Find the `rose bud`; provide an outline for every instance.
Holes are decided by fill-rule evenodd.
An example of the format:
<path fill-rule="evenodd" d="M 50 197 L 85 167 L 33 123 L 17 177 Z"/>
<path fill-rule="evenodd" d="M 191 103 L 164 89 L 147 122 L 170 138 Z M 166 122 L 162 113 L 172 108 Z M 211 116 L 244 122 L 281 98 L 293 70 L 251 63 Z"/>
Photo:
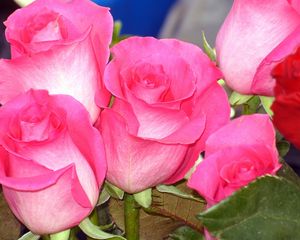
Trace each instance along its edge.
<path fill-rule="evenodd" d="M 95 102 L 102 107 L 107 105 L 111 96 L 104 87 L 102 79 L 105 66 L 109 57 L 109 45 L 112 37 L 113 21 L 108 9 L 97 5 L 88 0 L 37 0 L 26 7 L 16 11 L 5 21 L 7 39 L 11 45 L 13 60 L 0 60 L 1 81 L 0 82 L 0 102 L 3 104 L 19 94 L 32 88 L 39 89 L 46 89 L 52 94 L 67 94 L 72 96 L 81 102 L 89 112 L 94 122 L 98 118 L 100 111 Z"/>
<path fill-rule="evenodd" d="M 97 201 L 100 188 L 104 180 L 106 172 L 106 163 L 103 143 L 100 133 L 93 127 L 88 114 L 84 107 L 72 97 L 65 95 L 50 95 L 44 90 L 31 90 L 7 102 L 0 110 L 0 180 L 5 198 L 16 217 L 28 228 L 36 234 L 46 234 L 59 232 L 77 225 L 90 214 Z"/>
<path fill-rule="evenodd" d="M 275 82 L 271 75 L 271 71 L 275 63 L 279 61 L 285 56 L 291 53 L 290 45 L 295 36 L 299 34 L 300 27 L 300 14 L 298 1 L 276 0 L 235 0 L 231 9 L 218 34 L 216 42 L 216 48 L 218 63 L 224 75 L 226 83 L 234 90 L 243 94 L 255 94 L 271 96 L 274 95 L 273 89 Z"/>

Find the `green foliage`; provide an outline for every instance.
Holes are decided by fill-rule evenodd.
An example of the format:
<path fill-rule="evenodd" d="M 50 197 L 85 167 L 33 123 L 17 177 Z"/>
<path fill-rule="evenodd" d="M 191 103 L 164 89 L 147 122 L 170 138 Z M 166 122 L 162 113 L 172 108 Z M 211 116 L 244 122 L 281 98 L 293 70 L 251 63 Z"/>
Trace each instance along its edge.
<path fill-rule="evenodd" d="M 203 199 L 196 197 L 190 194 L 184 192 L 172 185 L 160 185 L 156 187 L 157 190 L 162 193 L 168 193 L 181 198 L 188 199 L 196 201 L 201 202 L 203 203 L 204 201 Z"/>
<path fill-rule="evenodd" d="M 111 47 L 123 40 L 131 36 L 129 35 L 121 35 L 122 23 L 121 21 L 115 21 L 114 24 L 113 30 L 113 34 L 112 38 Z"/>
<path fill-rule="evenodd" d="M 204 31 L 202 31 L 202 35 L 203 47 L 204 51 L 207 55 L 212 61 L 216 61 L 216 54 L 215 50 L 211 47 L 207 41 Z"/>
<path fill-rule="evenodd" d="M 216 237 L 220 240 L 281 240 L 285 239 L 292 240 L 300 239 L 300 187 L 293 182 L 281 177 L 269 176 L 265 176 L 251 183 L 246 187 L 234 193 L 233 195 L 202 213 L 197 216 L 203 223 L 206 228 Z"/>
<path fill-rule="evenodd" d="M 58 233 L 50 234 L 50 240 L 68 240 L 70 235 L 70 229 L 68 229 L 64 231 Z"/>
<path fill-rule="evenodd" d="M 141 206 L 145 208 L 147 208 L 151 206 L 152 200 L 152 189 L 150 188 L 148 189 L 147 189 L 141 192 L 134 194 L 133 193 L 134 199 L 140 206 Z"/>
<path fill-rule="evenodd" d="M 273 114 L 272 110 L 271 109 L 272 104 L 274 100 L 274 97 L 259 96 L 261 103 L 264 109 L 269 116 L 272 116 Z"/>
<path fill-rule="evenodd" d="M 243 95 L 237 92 L 232 92 L 232 93 L 229 99 L 230 104 L 233 106 L 244 104 L 248 102 L 253 96 L 254 95 Z"/>
<path fill-rule="evenodd" d="M 290 147 L 290 143 L 288 141 L 284 140 L 281 140 L 277 142 L 276 145 L 278 152 L 281 157 L 284 157 L 289 151 Z"/>
<path fill-rule="evenodd" d="M 299 186 L 300 188 L 300 179 L 299 177 L 287 163 L 282 159 L 281 158 L 281 162 L 282 166 L 277 173 L 277 176 L 284 178 L 289 181 L 290 181 L 295 184 Z"/>
<path fill-rule="evenodd" d="M 36 240 L 40 239 L 40 236 L 38 235 L 33 234 L 32 232 L 29 232 L 23 235 L 23 236 L 18 239 L 19 240 Z"/>
<path fill-rule="evenodd" d="M 105 187 L 104 187 L 101 192 L 98 200 L 97 206 L 101 205 L 108 201 L 110 198 L 110 194 L 108 192 Z"/>
<path fill-rule="evenodd" d="M 204 238 L 202 234 L 187 226 L 182 226 L 177 229 L 171 234 L 168 236 L 173 240 L 204 240 Z"/>
<path fill-rule="evenodd" d="M 123 191 L 117 187 L 107 181 L 106 180 L 104 188 L 105 188 L 106 193 L 107 192 L 111 197 L 118 199 L 123 199 L 124 195 L 124 191 Z"/>
<path fill-rule="evenodd" d="M 93 224 L 89 218 L 85 218 L 79 225 L 80 229 L 88 236 L 94 239 L 98 239 L 102 240 L 102 239 L 121 240 L 126 240 L 124 237 L 107 233 L 101 230 L 101 228 Z"/>

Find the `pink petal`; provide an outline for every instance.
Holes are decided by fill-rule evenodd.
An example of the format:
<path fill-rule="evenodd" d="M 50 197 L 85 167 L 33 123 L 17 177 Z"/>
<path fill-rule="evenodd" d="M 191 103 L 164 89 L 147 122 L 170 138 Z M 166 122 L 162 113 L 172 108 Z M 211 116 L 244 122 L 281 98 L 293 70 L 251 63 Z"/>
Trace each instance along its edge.
<path fill-rule="evenodd" d="M 85 190 L 90 201 L 94 206 L 98 197 L 97 192 L 104 179 L 106 171 L 105 153 L 103 143 L 99 132 L 93 127 L 88 114 L 83 106 L 72 97 L 61 95 L 49 96 L 45 90 L 32 90 L 27 93 L 23 94 L 4 105 L 0 111 L 0 123 L 1 121 L 0 134 L 1 144 L 5 147 L 7 151 L 22 158 L 31 159 L 37 163 L 49 169 L 56 171 L 72 164 L 75 164 L 76 169 L 80 183 Z M 8 128 L 8 124 L 11 118 L 24 107 L 34 103 L 41 104 L 46 101 L 49 107 L 49 111 L 55 111 L 56 109 L 63 110 L 67 113 L 67 119 L 62 118 L 61 121 L 65 121 L 65 129 L 57 133 L 55 138 L 40 142 L 38 141 L 34 142 L 14 141 L 7 136 Z M 80 129 L 77 128 L 79 123 Z M 94 173 L 97 177 L 95 178 Z"/>
<path fill-rule="evenodd" d="M 276 0 L 271 3 L 267 0 L 252 0 L 248 1 L 240 0 L 235 0 L 231 10 L 217 36 L 216 47 L 219 65 L 224 74 L 226 81 L 231 88 L 243 94 L 252 94 L 256 92 L 251 89 L 252 82 L 257 70 L 257 68 L 264 58 L 288 36 L 295 30 L 300 23 L 300 15 L 289 5 L 288 1 Z M 271 91 L 270 89 L 265 91 Z"/>
<path fill-rule="evenodd" d="M 101 130 L 104 140 L 108 162 L 108 167 L 107 180 L 129 193 L 135 193 L 157 185 L 165 181 L 178 167 L 183 161 L 187 146 L 175 144 L 165 144 L 139 138 L 132 136 L 126 132 L 127 128 L 123 118 L 112 110 L 106 109 L 101 115 Z"/>
<path fill-rule="evenodd" d="M 275 80 L 271 77 L 271 72 L 276 65 L 285 58 L 289 55 L 295 53 L 300 44 L 300 26 L 294 31 L 283 41 L 274 49 L 266 57 L 260 64 L 257 69 L 252 86 L 253 91 L 258 94 L 265 95 L 273 96 L 274 92 Z"/>
<path fill-rule="evenodd" d="M 68 96 L 57 95 L 52 97 L 55 104 L 64 108 L 68 114 L 66 119 L 69 133 L 73 143 L 74 143 L 80 152 L 85 158 L 85 159 L 89 164 L 96 176 L 98 184 L 98 189 L 101 186 L 106 174 L 107 167 L 103 140 L 98 130 L 93 127 L 89 117 L 86 111 L 82 105 L 78 102 Z"/>
<path fill-rule="evenodd" d="M 189 119 L 185 112 L 176 110 L 157 107 L 153 107 L 150 105 L 134 97 L 135 96 L 128 96 L 130 104 L 135 107 L 133 107 L 133 111 L 140 125 L 139 127 L 138 134 L 139 137 L 146 138 L 160 139 L 164 138 L 168 136 L 181 127 L 188 123 Z"/>
<path fill-rule="evenodd" d="M 222 74 L 220 70 L 216 67 L 215 63 L 210 60 L 206 54 L 204 54 L 202 50 L 198 46 L 188 43 L 174 39 L 162 39 L 161 41 L 170 46 L 172 50 L 179 54 L 190 66 L 194 73 L 197 80 L 197 86 L 198 94 L 201 94 L 208 87 L 218 79 L 222 78 Z"/>
<path fill-rule="evenodd" d="M 163 42 L 164 41 L 148 37 L 132 37 L 122 41 L 113 47 L 112 51 L 114 56 L 113 60 L 106 69 L 104 79 L 106 87 L 117 97 L 120 98 L 125 99 L 127 90 L 124 85 L 132 75 L 132 70 L 142 65 L 150 65 L 162 68 L 164 75 L 170 83 L 169 90 L 172 97 L 168 96 L 168 98 L 159 102 L 169 102 L 182 100 L 192 96 L 195 90 L 196 79 L 192 68 L 178 54 L 176 55 L 171 47 Z M 146 66 L 144 71 L 147 71 Z"/>
<path fill-rule="evenodd" d="M 297 9 L 297 11 L 300 15 L 300 1 L 298 0 L 288 0 L 288 1 L 292 6 L 296 11 Z"/>
<path fill-rule="evenodd" d="M 48 186 L 42 189 L 33 191 L 24 191 L 24 189 L 18 190 L 5 186 L 2 182 L 4 195 L 11 209 L 18 219 L 22 222 L 33 232 L 37 234 L 46 234 L 58 232 L 75 226 L 81 222 L 92 210 L 92 207 L 89 203 L 89 207 L 80 205 L 74 198 L 74 189 L 76 189 L 77 201 L 80 197 L 83 201 L 84 192 L 81 188 L 73 172 L 74 168 L 70 168 L 59 177 L 54 185 Z M 79 188 L 82 191 L 78 192 Z M 25 178 L 24 182 L 28 180 Z"/>
<path fill-rule="evenodd" d="M 275 131 L 272 124 L 271 120 L 267 114 L 254 114 L 252 115 L 245 115 L 233 120 L 229 123 L 223 127 L 212 134 L 208 139 L 206 143 L 206 156 L 208 156 L 214 152 L 218 151 L 227 147 L 245 145 L 249 145 L 260 144 L 267 145 L 271 147 L 275 147 Z"/>
<path fill-rule="evenodd" d="M 13 60 L 0 60 L 0 69 L 1 73 L 0 88 L 0 99 L 1 103 L 5 103 L 9 100 L 21 93 L 26 91 L 31 88 L 40 89 L 46 89 L 52 94 L 67 94 L 72 96 L 81 102 L 89 112 L 94 122 L 99 114 L 99 109 L 95 103 L 95 95 L 97 94 L 101 77 L 95 59 L 95 54 L 90 46 L 90 36 L 87 34 L 83 40 L 67 47 L 60 47 L 53 51 L 52 50 L 29 57 L 24 56 Z"/>
<path fill-rule="evenodd" d="M 172 184 L 182 179 L 185 175 L 194 165 L 199 156 L 200 153 L 204 150 L 204 146 L 207 139 L 212 133 L 221 127 L 229 122 L 230 111 L 230 107 L 228 101 L 226 93 L 222 88 L 222 87 L 215 83 L 200 96 L 197 102 L 197 109 L 194 109 L 193 114 L 197 114 L 201 113 L 205 114 L 206 118 L 205 126 L 204 131 L 198 141 L 189 147 L 185 160 L 180 166 L 177 170 L 175 174 L 164 183 L 166 184 Z"/>
<path fill-rule="evenodd" d="M 20 35 L 20 30 L 24 28 L 27 20 L 38 14 L 43 9 L 49 8 L 53 11 L 58 13 L 64 17 L 66 22 L 68 32 L 70 39 L 66 42 L 73 41 L 77 37 L 74 33 L 74 28 L 76 28 L 76 32 L 80 34 L 83 33 L 93 26 L 92 36 L 92 40 L 95 44 L 106 48 L 101 58 L 105 60 L 98 61 L 100 65 L 105 64 L 108 59 L 109 55 L 108 47 L 110 43 L 112 34 L 113 25 L 113 21 L 108 9 L 100 6 L 90 1 L 86 0 L 58 1 L 46 0 L 38 0 L 24 8 L 16 11 L 9 17 L 5 23 L 7 27 L 6 34 L 7 39 L 12 45 L 16 42 L 21 42 L 18 35 Z M 53 42 L 45 42 L 46 46 L 39 46 L 44 51 L 53 46 Z M 13 53 L 12 55 L 18 56 L 21 53 Z M 100 47 L 96 47 L 96 53 L 99 48 Z M 99 44 L 95 43 L 99 40 Z M 37 49 L 38 51 L 42 50 Z"/>
<path fill-rule="evenodd" d="M 214 155 L 209 158 L 204 159 L 197 167 L 195 171 L 192 175 L 188 181 L 188 182 L 187 186 L 197 191 L 200 195 L 204 197 L 208 203 L 209 204 L 213 205 L 216 203 L 215 199 L 215 195 L 216 195 L 219 189 L 220 180 L 219 178 L 219 174 L 217 166 L 217 160 L 219 156 L 218 155 Z"/>

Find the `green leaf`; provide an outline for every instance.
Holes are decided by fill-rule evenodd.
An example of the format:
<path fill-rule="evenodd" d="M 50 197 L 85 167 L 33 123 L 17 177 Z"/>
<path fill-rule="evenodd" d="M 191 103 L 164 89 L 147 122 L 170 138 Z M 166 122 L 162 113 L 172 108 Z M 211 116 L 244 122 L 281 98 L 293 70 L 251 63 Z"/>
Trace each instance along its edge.
<path fill-rule="evenodd" d="M 150 188 L 148 189 L 147 189 L 141 192 L 133 194 L 135 201 L 141 206 L 145 208 L 147 208 L 151 206 L 152 200 L 152 189 Z"/>
<path fill-rule="evenodd" d="M 211 47 L 207 41 L 204 31 L 202 31 L 202 35 L 203 45 L 204 51 L 211 60 L 215 62 L 216 60 L 216 55 L 215 50 Z"/>
<path fill-rule="evenodd" d="M 201 202 L 203 203 L 204 201 L 203 199 L 195 197 L 192 195 L 184 192 L 172 185 L 158 185 L 156 188 L 159 192 L 164 193 L 168 193 L 177 196 L 181 198 L 188 199 L 196 201 Z"/>
<path fill-rule="evenodd" d="M 238 191 L 228 198 L 204 212 L 199 214 L 198 217 L 203 223 L 210 233 L 220 240 L 284 240 L 282 239 L 295 240 L 300 239 L 300 188 L 295 184 L 283 178 L 272 176 L 264 176 Z"/>
<path fill-rule="evenodd" d="M 239 105 L 246 103 L 254 96 L 252 95 L 243 95 L 237 92 L 232 92 L 231 97 L 230 95 L 229 101 L 232 106 Z"/>
<path fill-rule="evenodd" d="M 252 96 L 254 97 L 250 98 L 247 102 L 243 104 L 243 112 L 241 113 L 245 114 L 243 115 L 250 114 L 256 113 L 260 104 L 260 100 L 258 96 Z"/>
<path fill-rule="evenodd" d="M 101 230 L 100 227 L 97 226 L 92 223 L 89 218 L 85 218 L 79 225 L 80 229 L 88 236 L 95 239 L 100 239 L 100 240 L 105 239 L 120 240 L 118 239 L 126 240 L 124 237 L 107 233 Z"/>
<path fill-rule="evenodd" d="M 274 97 L 259 96 L 259 97 L 261 101 L 261 103 L 264 109 L 269 116 L 273 116 L 273 111 L 271 109 L 272 104 L 274 100 Z"/>
<path fill-rule="evenodd" d="M 105 187 L 104 187 L 101 192 L 97 203 L 97 206 L 99 206 L 103 204 L 109 200 L 110 199 L 110 195 L 107 191 Z"/>
<path fill-rule="evenodd" d="M 202 234 L 187 226 L 182 226 L 177 229 L 171 234 L 168 236 L 173 240 L 204 240 L 204 238 Z"/>
<path fill-rule="evenodd" d="M 278 170 L 277 175 L 278 176 L 286 179 L 292 182 L 300 187 L 300 179 L 299 177 L 289 165 L 282 159 L 281 163 L 282 165 L 282 167 Z"/>
<path fill-rule="evenodd" d="M 120 21 L 115 21 L 114 24 L 113 28 L 113 32 L 111 46 L 115 45 L 116 44 L 121 41 L 120 33 L 121 33 L 122 26 L 122 22 Z"/>
<path fill-rule="evenodd" d="M 110 183 L 106 181 L 104 187 L 107 192 L 111 197 L 122 200 L 124 196 L 124 191 L 123 191 L 117 187 Z"/>
<path fill-rule="evenodd" d="M 40 239 L 40 235 L 36 235 L 31 232 L 29 232 L 23 235 L 23 236 L 18 239 L 19 240 L 36 240 Z"/>
<path fill-rule="evenodd" d="M 59 233 L 50 234 L 50 240 L 68 240 L 70 235 L 70 229 L 67 229 L 67 230 L 59 232 Z"/>
<path fill-rule="evenodd" d="M 276 143 L 276 146 L 280 156 L 283 157 L 289 152 L 290 147 L 290 143 L 288 141 L 284 140 L 280 140 L 280 141 Z"/>

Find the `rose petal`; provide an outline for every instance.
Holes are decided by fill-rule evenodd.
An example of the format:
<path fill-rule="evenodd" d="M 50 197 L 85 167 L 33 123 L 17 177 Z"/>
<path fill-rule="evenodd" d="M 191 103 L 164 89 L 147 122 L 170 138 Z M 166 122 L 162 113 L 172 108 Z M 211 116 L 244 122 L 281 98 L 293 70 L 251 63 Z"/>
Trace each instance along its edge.
<path fill-rule="evenodd" d="M 132 136 L 126 132 L 127 128 L 123 118 L 112 110 L 106 109 L 101 115 L 101 129 L 104 140 L 108 162 L 108 167 L 107 180 L 129 193 L 135 193 L 156 185 L 161 183 L 171 175 L 182 162 L 187 148 L 185 145 L 171 144 L 164 144 L 152 141 L 142 139 Z M 109 128 L 105 127 L 109 125 Z"/>
<path fill-rule="evenodd" d="M 95 96 L 98 90 L 99 86 L 100 75 L 98 69 L 93 50 L 89 47 L 90 43 L 90 38 L 87 34 L 82 41 L 67 47 L 62 47 L 58 48 L 54 51 L 50 51 L 29 57 L 24 56 L 13 60 L 0 60 L 1 81 L 0 82 L 0 99 L 1 103 L 5 103 L 10 99 L 31 88 L 42 89 L 46 89 L 52 94 L 67 94 L 72 96 L 81 102 L 89 112 L 94 122 L 99 114 L 99 109 L 95 103 Z"/>
<path fill-rule="evenodd" d="M 189 65 L 179 56 L 175 54 L 171 47 L 161 41 L 154 38 L 147 37 L 143 38 L 139 37 L 131 37 L 115 45 L 112 50 L 114 57 L 113 61 L 108 66 L 105 72 L 104 81 L 107 88 L 117 97 L 123 99 L 127 98 L 125 84 L 132 76 L 132 70 L 140 66 L 146 65 L 150 65 L 162 68 L 164 75 L 170 83 L 169 90 L 170 93 L 165 96 L 163 101 L 158 101 L 158 103 L 163 102 L 174 102 L 188 98 L 194 93 L 195 89 L 196 79 Z M 144 67 L 145 72 L 148 68 Z M 122 56 L 126 56 L 126 62 L 125 58 Z M 185 80 L 184 84 L 181 83 Z M 169 105 L 165 105 L 166 108 Z"/>
<path fill-rule="evenodd" d="M 257 93 L 257 94 L 273 96 L 274 92 L 275 80 L 272 78 L 271 73 L 272 70 L 275 66 L 277 64 L 290 54 L 294 53 L 300 44 L 300 26 L 293 32 L 283 41 L 274 49 L 266 57 L 260 64 L 257 69 L 252 86 L 253 92 Z"/>
<path fill-rule="evenodd" d="M 195 171 L 192 175 L 188 181 L 188 187 L 189 187 L 197 191 L 201 196 L 205 197 L 205 198 L 208 203 L 209 204 L 213 205 L 216 203 L 215 200 L 215 196 L 217 193 L 219 187 L 220 181 L 217 165 L 217 161 L 218 155 L 214 155 L 209 158 L 204 159 L 197 167 Z"/>
<path fill-rule="evenodd" d="M 73 143 L 74 143 L 80 152 L 85 158 L 93 170 L 96 176 L 98 184 L 98 189 L 101 186 L 106 174 L 106 160 L 104 146 L 102 138 L 98 131 L 93 127 L 89 117 L 86 111 L 82 105 L 69 96 L 56 95 L 52 98 L 54 103 L 59 106 L 65 109 L 68 114 L 66 119 L 69 133 Z"/>
<path fill-rule="evenodd" d="M 229 122 L 230 111 L 230 107 L 228 101 L 226 93 L 222 88 L 222 87 L 215 83 L 201 95 L 200 95 L 198 100 L 196 101 L 197 103 L 196 109 L 194 109 L 193 114 L 197 115 L 197 114 L 201 113 L 205 114 L 206 118 L 205 127 L 203 132 L 197 142 L 189 147 L 187 154 L 183 163 L 172 177 L 165 182 L 165 184 L 172 184 L 182 179 L 185 175 L 194 165 L 199 156 L 200 153 L 204 150 L 204 146 L 207 139 L 211 134 L 222 126 Z M 218 102 L 218 104 L 215 103 Z"/>
<path fill-rule="evenodd" d="M 254 0 L 250 1 L 236 0 L 220 31 L 217 36 L 216 47 L 219 65 L 224 74 L 227 84 L 233 89 L 243 94 L 252 94 L 256 92 L 251 89 L 252 82 L 256 72 L 257 68 L 266 56 L 297 28 L 300 23 L 300 15 L 289 5 L 288 1 L 276 0 L 271 3 L 267 0 Z M 264 91 L 271 91 L 270 89 Z"/>
<path fill-rule="evenodd" d="M 212 153 L 220 150 L 224 148 L 234 146 L 260 144 L 267 145 L 271 147 L 275 147 L 275 131 L 272 124 L 271 120 L 267 114 L 255 114 L 249 115 L 242 116 L 232 121 L 225 126 L 215 132 L 207 139 L 206 146 L 206 156 L 208 156 Z"/>
<path fill-rule="evenodd" d="M 95 41 L 99 41 L 99 46 L 95 46 L 96 53 L 101 48 L 106 47 L 105 51 L 100 51 L 105 55 L 100 57 L 97 54 L 99 63 L 101 65 L 105 64 L 109 56 L 109 51 L 107 47 L 110 44 L 111 40 L 113 25 L 113 21 L 108 8 L 102 7 L 90 1 L 86 0 L 58 1 L 45 0 L 36 1 L 22 9 L 16 11 L 9 17 L 5 23 L 7 28 L 6 33 L 6 37 L 13 46 L 17 42 L 20 44 L 25 44 L 20 41 L 20 30 L 23 29 L 26 24 L 27 20 L 35 16 L 48 7 L 53 11 L 63 16 L 69 36 L 66 42 L 72 41 L 79 36 L 77 35 L 87 31 L 93 25 L 92 36 L 92 40 L 97 45 Z M 54 42 L 44 42 L 44 46 L 39 45 L 37 51 L 45 51 L 53 47 Z M 15 49 L 12 53 L 13 56 L 20 56 L 20 49 Z M 28 46 L 23 46 L 23 48 L 28 48 Z M 34 49 L 26 49 L 30 51 Z M 105 59 L 100 61 L 100 58 Z M 78 33 L 74 33 L 75 30 Z"/>
<path fill-rule="evenodd" d="M 82 207 L 74 198 L 74 189 L 76 189 L 77 199 L 83 199 L 85 193 L 82 189 L 79 193 L 78 190 L 81 188 L 77 180 L 71 176 L 75 177 L 73 172 L 74 168 L 72 167 L 59 177 L 54 185 L 48 186 L 40 190 L 31 191 L 17 190 L 6 186 L 1 182 L 3 185 L 3 193 L 11 209 L 18 219 L 22 222 L 33 232 L 37 234 L 47 234 L 55 232 L 59 232 L 67 228 L 70 228 L 79 224 L 79 219 L 82 219 L 87 216 L 91 212 L 92 208 L 89 202 L 89 207 Z M 49 210 L 49 209 L 54 210 L 55 208 L 55 212 Z M 44 203 L 47 199 L 47 204 Z M 23 180 L 25 182 L 29 179 Z M 54 213 L 55 217 L 52 217 Z"/>
<path fill-rule="evenodd" d="M 184 42 L 174 39 L 162 39 L 161 41 L 168 45 L 168 46 L 172 47 L 172 50 L 179 54 L 191 67 L 197 79 L 197 88 L 198 94 L 202 94 L 202 92 L 218 79 L 222 78 L 222 74 L 220 70 L 216 67 L 215 63 L 210 60 L 206 54 L 204 54 L 202 50 L 198 46 L 188 43 Z"/>

